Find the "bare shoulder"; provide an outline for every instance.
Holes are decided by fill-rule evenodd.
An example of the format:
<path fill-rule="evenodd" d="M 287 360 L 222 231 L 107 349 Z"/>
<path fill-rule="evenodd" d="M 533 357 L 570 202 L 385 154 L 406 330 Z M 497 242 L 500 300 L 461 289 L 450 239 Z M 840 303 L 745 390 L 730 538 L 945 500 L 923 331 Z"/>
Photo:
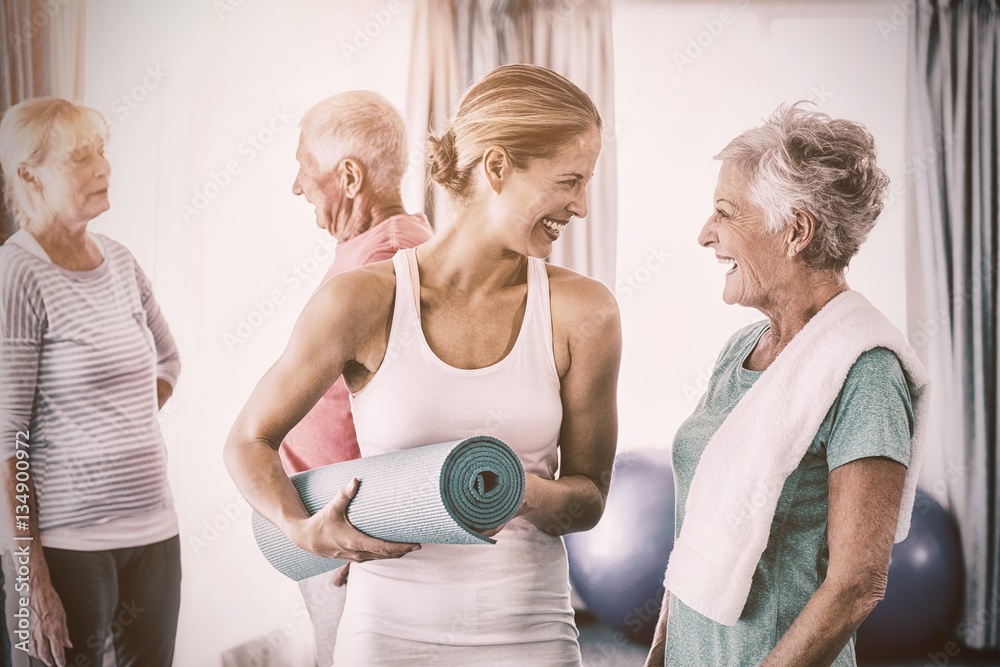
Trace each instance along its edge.
<path fill-rule="evenodd" d="M 384 304 L 387 298 L 391 304 L 395 289 L 395 274 L 391 259 L 363 266 L 335 275 L 328 280 L 316 291 L 316 296 L 331 304 L 339 302 L 353 311 L 358 311 Z"/>
<path fill-rule="evenodd" d="M 308 326 L 312 325 L 325 328 L 335 324 L 342 333 L 353 332 L 360 340 L 369 337 L 374 331 L 383 329 L 392 311 L 395 292 L 395 276 L 391 260 L 367 265 L 333 276 L 318 289 L 303 312 L 304 323 Z"/>
<path fill-rule="evenodd" d="M 547 268 L 549 278 L 551 302 L 554 323 L 573 328 L 590 322 L 590 328 L 602 329 L 618 326 L 620 319 L 618 303 L 612 292 L 601 282 L 566 268 L 549 264 Z"/>
<path fill-rule="evenodd" d="M 601 282 L 563 267 L 547 265 L 549 279 L 553 340 L 553 350 L 558 374 L 561 379 L 566 377 L 571 367 L 579 365 L 572 360 L 589 359 L 600 359 L 599 365 L 616 368 L 621 351 L 621 325 L 618 303 L 611 291 Z"/>

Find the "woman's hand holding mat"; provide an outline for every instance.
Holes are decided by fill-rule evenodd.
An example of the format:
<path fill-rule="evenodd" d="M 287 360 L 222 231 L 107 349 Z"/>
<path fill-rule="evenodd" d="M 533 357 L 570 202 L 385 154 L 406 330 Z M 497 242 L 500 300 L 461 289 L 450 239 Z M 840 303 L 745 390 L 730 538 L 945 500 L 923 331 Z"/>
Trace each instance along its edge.
<path fill-rule="evenodd" d="M 299 530 L 290 537 L 292 542 L 310 553 L 326 558 L 360 562 L 377 559 L 397 558 L 420 548 L 419 544 L 397 543 L 388 544 L 384 541 L 375 539 L 357 530 L 347 518 L 347 510 L 359 487 L 359 481 L 353 477 L 332 501 L 300 524 Z"/>
<path fill-rule="evenodd" d="M 463 440 L 408 449 L 331 465 L 294 475 L 290 478 L 311 517 L 302 524 L 303 531 L 294 535 L 299 546 L 255 511 L 252 520 L 255 537 L 262 552 L 275 568 L 296 581 L 323 573 L 343 565 L 345 561 L 335 557 L 350 552 L 356 561 L 387 557 L 381 550 L 365 553 L 364 538 L 376 538 L 407 547 L 398 556 L 409 552 L 415 543 L 480 544 L 495 542 L 479 533 L 499 529 L 520 510 L 525 488 L 525 473 L 518 457 L 506 444 L 485 435 Z M 342 535 L 356 529 L 362 536 L 345 542 Z"/>

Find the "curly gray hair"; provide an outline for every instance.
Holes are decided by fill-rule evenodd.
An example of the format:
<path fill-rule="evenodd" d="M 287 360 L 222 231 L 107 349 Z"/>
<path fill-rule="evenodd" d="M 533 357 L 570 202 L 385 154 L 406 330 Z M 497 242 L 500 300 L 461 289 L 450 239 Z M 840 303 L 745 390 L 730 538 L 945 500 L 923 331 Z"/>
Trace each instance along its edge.
<path fill-rule="evenodd" d="M 748 202 L 764 212 L 767 229 L 775 234 L 786 228 L 797 212 L 808 212 L 816 222 L 813 239 L 802 254 L 807 265 L 817 269 L 843 271 L 866 239 L 882 210 L 888 178 L 877 165 L 874 138 L 863 125 L 802 108 L 800 102 L 790 106 L 781 105 L 762 126 L 745 131 L 729 143 L 715 158 L 733 164 L 750 180 Z"/>

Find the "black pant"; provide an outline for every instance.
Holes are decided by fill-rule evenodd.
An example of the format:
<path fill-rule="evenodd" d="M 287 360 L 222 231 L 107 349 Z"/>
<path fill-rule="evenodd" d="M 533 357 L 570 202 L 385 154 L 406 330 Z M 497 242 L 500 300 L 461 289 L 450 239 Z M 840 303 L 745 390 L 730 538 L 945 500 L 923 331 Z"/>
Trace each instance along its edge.
<path fill-rule="evenodd" d="M 91 552 L 44 548 L 45 557 L 54 587 L 65 609 L 72 648 L 66 650 L 67 665 L 102 667 L 106 638 L 112 637 L 118 667 L 171 667 L 179 611 L 181 574 L 179 536 L 164 541 L 140 547 Z M 31 659 L 31 667 L 43 667 L 43 661 Z"/>
<path fill-rule="evenodd" d="M 0 568 L 0 608 L 3 612 L 3 618 L 0 622 L 0 664 L 4 667 L 10 667 L 11 663 L 10 644 L 9 637 L 6 628 L 5 591 L 3 571 Z"/>

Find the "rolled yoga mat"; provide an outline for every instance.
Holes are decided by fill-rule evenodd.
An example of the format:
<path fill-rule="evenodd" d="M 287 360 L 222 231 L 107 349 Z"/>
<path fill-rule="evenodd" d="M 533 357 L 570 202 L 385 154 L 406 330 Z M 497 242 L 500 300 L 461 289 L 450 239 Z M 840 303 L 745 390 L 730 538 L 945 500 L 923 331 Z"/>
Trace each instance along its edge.
<path fill-rule="evenodd" d="M 522 502 L 525 484 L 525 474 L 519 458 L 506 444 L 492 437 L 478 436 L 468 439 L 407 449 L 330 465 L 292 475 L 291 479 L 311 516 L 331 502 L 353 477 L 359 480 L 358 492 L 348 507 L 347 517 L 358 530 L 381 540 L 408 543 L 480 544 L 496 542 L 477 533 L 495 528 L 514 517 Z M 278 571 L 297 581 L 333 570 L 348 561 L 320 557 L 298 547 L 268 520 L 253 512 L 252 523 L 257 544 L 266 558 Z"/>

